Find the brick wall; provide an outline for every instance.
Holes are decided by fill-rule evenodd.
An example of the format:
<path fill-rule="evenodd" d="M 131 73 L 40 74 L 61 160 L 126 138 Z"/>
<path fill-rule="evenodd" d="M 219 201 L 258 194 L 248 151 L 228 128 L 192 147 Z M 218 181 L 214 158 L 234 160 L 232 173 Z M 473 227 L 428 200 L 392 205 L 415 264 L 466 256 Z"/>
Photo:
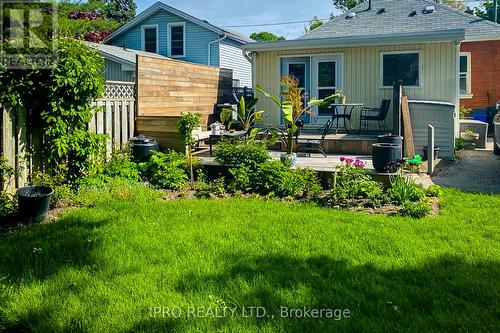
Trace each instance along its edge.
<path fill-rule="evenodd" d="M 485 109 L 491 105 L 495 105 L 496 101 L 500 100 L 500 40 L 496 41 L 468 42 L 461 43 L 461 52 L 471 52 L 471 67 L 472 69 L 471 84 L 473 99 L 461 99 L 461 105 L 474 109 Z M 488 99 L 488 92 L 491 97 Z"/>

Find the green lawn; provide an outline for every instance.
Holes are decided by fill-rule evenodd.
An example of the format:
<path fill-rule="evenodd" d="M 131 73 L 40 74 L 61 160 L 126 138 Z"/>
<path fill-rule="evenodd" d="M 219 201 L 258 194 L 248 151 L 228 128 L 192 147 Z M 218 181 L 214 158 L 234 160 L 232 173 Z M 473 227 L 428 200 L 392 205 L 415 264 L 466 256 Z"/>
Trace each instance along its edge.
<path fill-rule="evenodd" d="M 215 331 L 240 332 L 390 332 L 395 331 L 430 332 L 495 332 L 500 326 L 500 196 L 476 195 L 447 190 L 444 194 L 442 214 L 421 220 L 375 216 L 323 209 L 312 205 L 285 204 L 254 199 L 155 201 L 139 198 L 102 203 L 91 209 L 83 209 L 69 213 L 57 222 L 25 228 L 0 240 L 0 324 L 12 331 L 58 332 Z M 281 306 L 291 308 L 348 309 L 351 315 L 338 320 L 334 318 L 280 318 Z M 151 307 L 167 307 L 180 317 L 151 315 Z M 266 315 L 261 318 L 250 316 L 250 306 L 265 307 Z M 225 305 L 228 309 L 223 317 L 209 317 L 210 313 L 221 315 Z M 203 317 L 194 316 L 193 309 L 200 310 Z M 236 308 L 234 317 L 229 310 Z"/>

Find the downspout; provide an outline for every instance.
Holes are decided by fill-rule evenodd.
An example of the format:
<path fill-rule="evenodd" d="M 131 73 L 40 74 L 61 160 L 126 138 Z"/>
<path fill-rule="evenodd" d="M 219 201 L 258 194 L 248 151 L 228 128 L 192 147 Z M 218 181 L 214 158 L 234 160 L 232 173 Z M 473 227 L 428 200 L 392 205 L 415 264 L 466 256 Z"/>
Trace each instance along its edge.
<path fill-rule="evenodd" d="M 226 39 L 228 35 L 224 34 L 223 37 L 220 38 L 212 41 L 208 43 L 208 61 L 207 63 L 210 67 L 211 65 L 211 46 L 216 43 L 220 42 Z M 219 62 L 219 66 L 220 68 L 220 64 Z M 219 61 L 220 63 L 220 60 Z"/>
<path fill-rule="evenodd" d="M 251 66 L 251 74 L 252 88 L 254 88 L 255 84 L 256 77 L 255 58 L 255 53 L 253 52 L 248 53 L 244 50 L 242 50 L 243 56 L 250 62 Z"/>

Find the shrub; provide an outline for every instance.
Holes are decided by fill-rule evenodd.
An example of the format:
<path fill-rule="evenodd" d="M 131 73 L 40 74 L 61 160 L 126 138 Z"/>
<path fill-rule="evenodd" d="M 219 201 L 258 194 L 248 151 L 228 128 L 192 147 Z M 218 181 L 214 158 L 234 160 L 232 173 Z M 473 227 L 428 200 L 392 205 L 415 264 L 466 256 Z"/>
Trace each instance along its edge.
<path fill-rule="evenodd" d="M 226 192 L 225 185 L 225 178 L 219 178 L 211 182 L 208 182 L 203 179 L 199 179 L 196 183 L 195 189 L 196 191 L 196 196 L 199 198 L 209 198 L 213 195 L 219 196 L 223 196 Z"/>
<path fill-rule="evenodd" d="M 321 186 L 315 172 L 310 169 L 291 169 L 279 161 L 267 161 L 258 165 L 254 168 L 246 166 L 236 169 L 229 169 L 233 177 L 232 186 L 233 190 L 237 190 L 271 196 L 275 195 L 279 197 L 298 197 L 311 199 L 319 195 L 322 190 Z"/>
<path fill-rule="evenodd" d="M 221 140 L 215 147 L 215 151 L 216 161 L 222 165 L 235 167 L 248 166 L 255 167 L 269 160 L 270 157 L 265 143 L 253 140 L 249 140 L 233 142 L 225 140 Z"/>
<path fill-rule="evenodd" d="M 144 176 L 155 186 L 166 189 L 181 189 L 188 183 L 189 177 L 189 167 L 188 162 L 184 154 L 170 151 L 168 153 L 156 152 L 151 156 L 149 161 L 145 163 L 141 163 L 139 166 Z"/>
<path fill-rule="evenodd" d="M 423 188 L 419 185 L 417 185 L 414 181 L 407 177 L 399 175 L 391 182 L 392 187 L 388 191 L 390 198 L 395 201 L 399 204 L 402 204 L 407 201 L 418 201 L 425 197 L 425 192 Z"/>
<path fill-rule="evenodd" d="M 0 220 L 3 218 L 10 216 L 16 213 L 17 209 L 17 201 L 16 196 L 13 195 L 2 191 L 0 191 Z"/>
<path fill-rule="evenodd" d="M 103 174 L 105 177 L 116 178 L 120 178 L 128 180 L 132 182 L 136 182 L 140 180 L 139 172 L 137 164 L 132 161 L 130 147 L 121 150 L 117 150 L 113 151 L 110 161 L 104 165 Z"/>
<path fill-rule="evenodd" d="M 428 189 L 426 191 L 426 195 L 429 197 L 434 197 L 439 198 L 442 194 L 442 188 L 438 185 L 432 184 L 434 185 L 430 185 Z"/>
<path fill-rule="evenodd" d="M 431 211 L 431 207 L 429 202 L 427 198 L 424 198 L 417 201 L 406 201 L 403 203 L 403 207 L 400 213 L 403 216 L 408 216 L 414 218 L 422 218 L 427 216 Z"/>
<path fill-rule="evenodd" d="M 349 200 L 361 198 L 365 198 L 375 202 L 380 201 L 383 195 L 382 184 L 373 180 L 366 169 L 364 169 L 364 163 L 358 160 L 344 159 L 341 166 L 336 169 L 333 187 L 331 191 L 331 197 L 334 202 L 344 204 Z"/>
<path fill-rule="evenodd" d="M 74 203 L 75 195 L 73 191 L 72 186 L 68 184 L 66 176 L 67 174 L 67 166 L 64 164 L 60 164 L 57 168 L 53 175 L 48 174 L 39 172 L 34 174 L 32 180 L 32 184 L 36 186 L 46 186 L 52 188 L 54 192 L 51 202 L 51 207 L 57 207 L 72 206 Z"/>

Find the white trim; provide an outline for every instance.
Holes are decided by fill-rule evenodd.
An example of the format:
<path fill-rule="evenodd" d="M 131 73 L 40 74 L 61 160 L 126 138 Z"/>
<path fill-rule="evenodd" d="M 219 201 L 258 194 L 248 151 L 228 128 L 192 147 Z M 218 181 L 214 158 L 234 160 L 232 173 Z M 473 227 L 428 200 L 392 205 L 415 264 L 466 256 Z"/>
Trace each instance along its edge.
<path fill-rule="evenodd" d="M 466 75 L 466 93 L 464 94 L 463 95 L 459 89 L 460 94 L 460 98 L 467 99 L 469 99 L 473 97 L 472 92 L 472 82 L 471 78 L 472 74 L 471 63 L 471 56 L 472 58 L 471 52 L 460 52 L 458 62 L 459 60 L 459 66 L 460 64 L 460 58 L 464 56 L 467 57 L 467 72 L 461 72 L 460 70 L 460 65 L 459 67 L 459 76 L 458 80 L 460 85 L 460 75 L 463 73 L 467 74 Z"/>
<path fill-rule="evenodd" d="M 167 29 L 168 43 L 167 41 L 168 53 L 169 57 L 174 59 L 178 58 L 182 58 L 186 57 L 186 22 L 172 22 L 167 24 Z M 173 27 L 178 27 L 180 26 L 184 27 L 183 28 L 183 54 L 181 55 L 177 55 L 173 56 L 171 53 L 171 42 L 172 44 L 171 36 L 172 38 L 171 29 Z"/>
<path fill-rule="evenodd" d="M 154 28 L 156 29 L 156 51 L 155 53 L 159 54 L 159 25 L 157 24 L 154 24 L 150 25 L 142 25 L 141 28 L 141 49 L 142 51 L 146 51 L 145 48 L 145 29 L 149 29 Z"/>
<path fill-rule="evenodd" d="M 384 55 L 395 54 L 418 54 L 419 67 L 418 80 L 418 85 L 404 86 L 405 89 L 417 89 L 423 87 L 423 76 L 422 78 L 423 70 L 423 63 L 422 50 L 406 50 L 402 51 L 384 51 L 380 52 L 380 74 L 379 85 L 380 89 L 393 89 L 393 86 L 384 86 L 383 81 L 383 59 Z"/>

